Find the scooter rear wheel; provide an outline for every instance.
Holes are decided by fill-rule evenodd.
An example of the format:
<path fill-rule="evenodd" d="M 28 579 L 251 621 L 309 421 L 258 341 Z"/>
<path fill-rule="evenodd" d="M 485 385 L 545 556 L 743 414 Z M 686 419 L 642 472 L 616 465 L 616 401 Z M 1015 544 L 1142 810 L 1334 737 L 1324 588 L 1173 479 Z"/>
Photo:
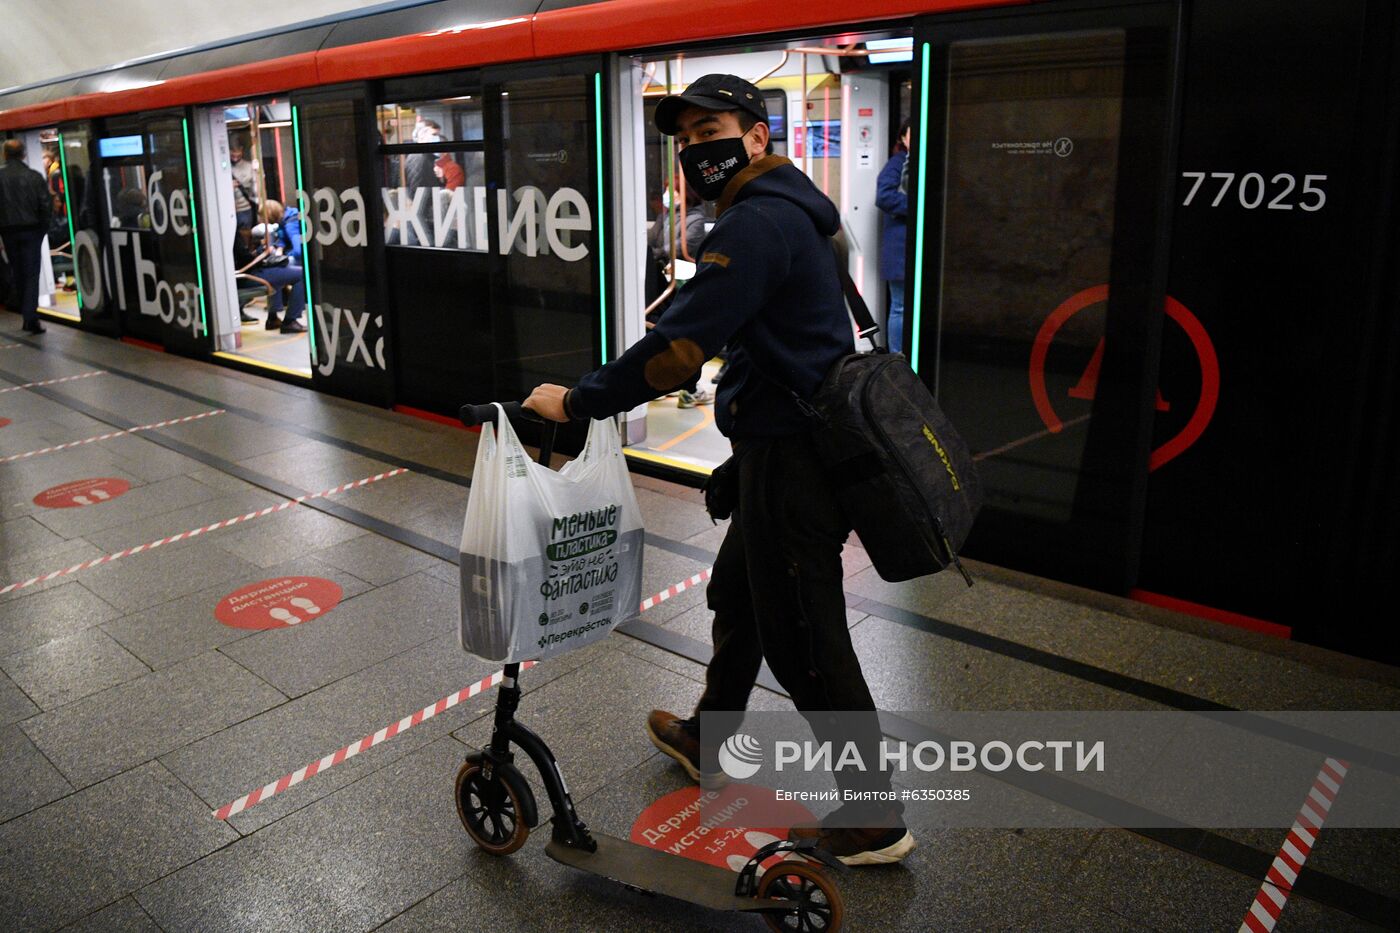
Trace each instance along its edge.
<path fill-rule="evenodd" d="M 836 933 L 841 929 L 844 917 L 844 900 L 836 884 L 825 871 L 810 862 L 794 860 L 785 860 L 765 871 L 757 888 L 757 897 L 790 900 L 798 903 L 795 909 L 781 913 L 765 913 L 764 917 L 770 929 L 784 933 Z"/>
<path fill-rule="evenodd" d="M 524 845 L 530 831 L 523 817 L 522 796 L 529 790 L 516 787 L 512 777 L 523 782 L 517 773 L 510 773 L 506 767 L 495 767 L 489 780 L 484 776 L 481 760 L 474 756 L 463 763 L 456 776 L 456 801 L 458 813 L 465 829 L 480 848 L 494 855 L 509 855 Z"/>

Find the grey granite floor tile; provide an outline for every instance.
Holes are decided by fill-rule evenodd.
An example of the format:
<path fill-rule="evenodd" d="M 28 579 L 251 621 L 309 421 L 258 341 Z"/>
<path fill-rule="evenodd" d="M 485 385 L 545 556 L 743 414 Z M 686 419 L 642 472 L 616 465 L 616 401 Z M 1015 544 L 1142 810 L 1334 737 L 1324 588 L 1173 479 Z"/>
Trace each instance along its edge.
<path fill-rule="evenodd" d="M 1198 931 L 1208 929 L 1237 929 L 1257 892 L 1259 881 L 1123 831 L 1109 830 L 1098 835 L 1074 869 L 1066 885 L 1075 896 L 1162 931 Z"/>
<path fill-rule="evenodd" d="M 96 627 L 84 631 L 0 658 L 0 668 L 44 710 L 50 710 L 149 673 L 149 668 Z"/>
<path fill-rule="evenodd" d="M 214 808 L 312 762 L 455 693 L 499 669 L 464 654 L 453 636 L 448 634 L 164 756 L 162 761 Z M 233 825 L 243 833 L 252 832 L 427 744 L 487 712 L 495 703 L 496 691 L 487 690 L 231 818 Z M 564 670 L 547 664 L 531 671 L 524 686 L 535 690 Z"/>
<path fill-rule="evenodd" d="M 426 573 L 448 584 L 455 590 L 459 589 L 460 583 L 460 567 L 454 562 L 448 562 L 434 558 Z"/>
<path fill-rule="evenodd" d="M 258 491 L 218 496 L 188 507 L 141 518 L 105 530 L 88 533 L 85 539 L 105 552 L 113 552 L 162 539 L 233 518 L 285 501 L 269 493 Z M 232 534 L 234 529 L 220 530 L 221 534 Z"/>
<path fill-rule="evenodd" d="M 0 673 L 0 725 L 7 725 L 21 721 L 38 713 L 39 709 L 27 695 L 7 677 Z"/>
<path fill-rule="evenodd" d="M 132 897 L 128 896 L 64 928 L 64 933 L 161 933 L 160 929 Z"/>
<path fill-rule="evenodd" d="M 77 508 L 51 509 L 36 514 L 36 520 L 65 537 L 83 536 L 166 512 L 186 507 L 214 497 L 214 492 L 207 487 L 184 476 L 178 476 L 144 485 L 136 486 L 120 497 L 95 505 Z"/>
<path fill-rule="evenodd" d="M 346 601 L 314 624 L 262 632 L 225 647 L 222 651 L 290 696 L 299 696 L 424 642 L 457 630 L 459 609 L 456 591 L 428 574 L 416 574 Z"/>
<path fill-rule="evenodd" d="M 322 548 L 314 552 L 317 558 L 342 569 L 376 586 L 390 583 L 414 573 L 427 570 L 442 562 L 434 557 L 379 535 L 367 534 L 345 542 Z"/>
<path fill-rule="evenodd" d="M 465 499 L 433 508 L 402 522 L 402 526 L 435 541 L 441 542 L 456 551 L 461 541 L 465 514 Z"/>
<path fill-rule="evenodd" d="M 1090 664 L 1121 670 L 1153 645 L 1162 632 L 1160 627 L 1134 619 L 982 579 L 973 587 L 916 610 L 941 620 Z M 946 595 L 947 587 L 939 587 L 936 592 Z"/>
<path fill-rule="evenodd" d="M 73 788 L 34 746 L 17 725 L 0 726 L 0 771 L 5 777 L 0 783 L 0 822 L 6 821 L 49 803 L 72 792 Z"/>
<path fill-rule="evenodd" d="M 215 616 L 215 606 L 226 596 L 254 583 L 284 576 L 309 576 L 330 580 L 341 588 L 343 601 L 367 591 L 369 584 L 310 555 L 265 570 L 255 567 L 205 590 L 130 614 L 103 624 L 102 629 L 152 668 L 159 669 L 256 634 L 255 630 L 224 625 Z"/>
<path fill-rule="evenodd" d="M 74 565 L 103 556 L 104 552 L 81 539 L 73 539 L 56 546 L 43 548 L 40 552 L 22 555 L 0 554 L 0 580 L 6 581 L 4 585 L 25 582 Z M 77 579 L 70 576 L 59 576 L 0 595 L 0 604 L 25 598 L 39 592 L 59 588 Z"/>
<path fill-rule="evenodd" d="M 0 523 L 0 555 L 27 554 L 60 544 L 66 539 L 43 526 L 31 516 L 25 516 Z"/>
<path fill-rule="evenodd" d="M 158 605 L 205 588 L 216 582 L 256 573 L 256 566 L 219 548 L 212 537 L 198 540 L 170 551 L 163 548 L 143 552 L 81 572 L 82 583 L 107 602 L 128 613 Z"/>
<path fill-rule="evenodd" d="M 243 930 L 347 933 L 376 928 L 467 871 L 470 840 L 459 825 L 451 785 L 462 756 L 462 745 L 446 737 L 343 789 L 137 892 L 137 899 L 163 929 L 198 929 L 212 933 Z"/>
<path fill-rule="evenodd" d="M 5 656 L 79 633 L 120 615 L 120 611 L 93 594 L 73 576 L 52 580 L 47 589 L 28 589 L 15 592 L 14 599 L 0 603 L 0 656 Z"/>
<path fill-rule="evenodd" d="M 635 492 L 643 517 L 644 526 L 649 532 L 676 541 L 685 541 L 713 527 L 710 517 L 699 503 L 637 487 Z"/>
<path fill-rule="evenodd" d="M 117 466 L 139 476 L 148 483 L 181 475 L 186 475 L 205 468 L 201 462 L 163 446 L 154 440 L 164 434 L 167 429 L 162 428 L 154 431 L 126 435 L 101 442 L 101 451 L 111 457 Z M 225 416 L 214 416 L 216 420 Z"/>
<path fill-rule="evenodd" d="M 295 445 L 247 459 L 240 459 L 240 465 L 257 472 L 311 492 L 334 487 L 348 481 L 378 474 L 393 468 L 384 462 L 318 441 L 305 441 Z"/>
<path fill-rule="evenodd" d="M 0 927 L 15 930 L 45 930 L 58 928 L 226 844 L 237 835 L 232 829 L 209 818 L 207 809 L 163 767 L 153 761 L 0 826 L 0 876 L 8 880 L 0 889 Z"/>
<path fill-rule="evenodd" d="M 1290 709 L 1346 710 L 1351 709 L 1400 709 L 1400 692 L 1369 681 L 1330 675 L 1293 660 L 1165 628 L 1151 648 L 1123 669 L 1126 674 L 1239 708 L 1259 710 Z"/>
<path fill-rule="evenodd" d="M 189 422 L 163 429 L 168 436 L 217 457 L 236 462 L 303 443 L 303 439 L 288 431 L 252 421 L 234 414 L 227 414 L 215 418 Z"/>
<path fill-rule="evenodd" d="M 967 709 L 1010 711 L 1089 710 L 1165 710 L 1164 706 L 1131 693 L 1100 685 L 1075 676 L 999 655 L 987 653 L 990 657 L 987 669 L 990 674 L 988 682 L 965 701 Z"/>
<path fill-rule="evenodd" d="M 228 529 L 220 534 L 216 542 L 221 549 L 263 567 L 271 567 L 304 555 L 318 548 L 354 539 L 366 534 L 363 528 L 311 508 L 296 506 Z"/>
<path fill-rule="evenodd" d="M 969 709 L 972 698 L 1000 672 L 999 656 L 871 615 L 852 629 L 852 641 L 877 707 L 881 709 L 917 711 L 947 709 Z"/>
<path fill-rule="evenodd" d="M 403 524 L 415 517 L 440 507 L 455 507 L 465 516 L 467 489 L 429 476 L 409 472 L 330 497 L 333 501 L 390 523 Z M 342 483 L 360 479 L 384 471 L 380 468 L 371 473 L 347 476 L 337 482 Z"/>
<path fill-rule="evenodd" d="M 213 651 L 171 668 L 154 673 L 61 708 L 26 720 L 22 726 L 31 740 L 75 786 L 86 786 L 173 750 L 286 701 L 283 695 L 232 661 Z"/>
<path fill-rule="evenodd" d="M 1318 835 L 1307 863 L 1307 867 L 1341 878 L 1392 899 L 1400 899 L 1400 832 L 1393 828 L 1379 829 L 1324 828 Z M 1274 852 L 1282 842 L 1285 830 L 1272 830 L 1274 842 L 1269 851 Z"/>

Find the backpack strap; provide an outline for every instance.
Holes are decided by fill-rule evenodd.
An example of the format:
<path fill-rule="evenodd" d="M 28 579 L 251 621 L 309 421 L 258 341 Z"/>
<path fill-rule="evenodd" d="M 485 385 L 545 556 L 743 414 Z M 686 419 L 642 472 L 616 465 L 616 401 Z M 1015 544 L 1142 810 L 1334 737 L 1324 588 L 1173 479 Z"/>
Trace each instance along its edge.
<path fill-rule="evenodd" d="M 876 339 L 882 330 L 875 321 L 849 273 L 840 251 L 836 249 L 834 238 L 832 241 L 838 274 L 849 312 L 856 324 L 859 337 L 870 340 L 875 353 L 886 353 L 888 348 Z"/>

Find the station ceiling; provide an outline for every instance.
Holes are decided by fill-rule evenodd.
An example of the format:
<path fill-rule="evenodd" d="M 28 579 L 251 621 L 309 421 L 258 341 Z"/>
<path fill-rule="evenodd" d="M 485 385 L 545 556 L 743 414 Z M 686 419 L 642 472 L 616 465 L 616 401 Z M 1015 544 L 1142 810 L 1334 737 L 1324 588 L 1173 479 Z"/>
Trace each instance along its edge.
<path fill-rule="evenodd" d="M 0 92 L 104 69 L 119 64 L 167 54 L 256 33 L 333 18 L 426 5 L 430 0 L 302 0 L 292 3 L 229 3 L 225 0 L 43 0 L 4 0 L 4 26 L 0 30 Z"/>

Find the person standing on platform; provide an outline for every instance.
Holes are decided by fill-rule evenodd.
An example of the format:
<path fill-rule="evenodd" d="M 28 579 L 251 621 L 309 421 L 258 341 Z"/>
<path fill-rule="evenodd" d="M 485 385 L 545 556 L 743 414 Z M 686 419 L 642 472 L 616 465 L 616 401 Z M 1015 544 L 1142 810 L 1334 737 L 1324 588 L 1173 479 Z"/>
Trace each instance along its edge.
<path fill-rule="evenodd" d="M 880 274 L 889 287 L 889 308 L 885 330 L 888 349 L 892 352 L 899 352 L 903 349 L 905 296 L 905 266 L 908 199 L 908 165 L 910 130 L 907 121 L 901 127 L 895 152 L 878 176 L 876 205 L 886 216 L 880 251 Z"/>
<path fill-rule="evenodd" d="M 645 724 L 649 739 L 705 787 L 717 786 L 724 776 L 716 761 L 702 760 L 698 717 L 705 712 L 737 727 L 764 660 L 820 740 L 857 742 L 864 761 L 877 761 L 879 728 L 876 709 L 847 628 L 841 550 L 852 529 L 813 445 L 806 407 L 833 364 L 855 348 L 831 237 L 839 230 L 839 211 L 789 159 L 771 153 L 766 103 L 758 87 L 735 75 L 709 74 L 659 102 L 654 118 L 659 131 L 676 137 L 689 190 L 716 204 L 717 223 L 702 245 L 697 272 L 653 329 L 617 359 L 582 377 L 574 388 L 544 384 L 533 389 L 524 406 L 555 422 L 610 417 L 687 384 L 709 357 L 729 345 L 729 368 L 717 391 L 716 422 L 735 450 L 706 493 L 721 518 L 733 512 L 706 593 L 713 620 L 714 652 L 706 673 L 706 688 L 692 718 L 654 709 Z M 792 830 L 851 866 L 901 861 L 915 846 L 897 800 L 873 805 L 845 805 L 818 830 Z M 835 775 L 840 785 L 889 794 L 889 774 L 880 770 L 858 775 L 848 770 Z M 829 714 L 841 711 L 866 724 L 857 736 Z"/>
<path fill-rule="evenodd" d="M 0 234 L 14 281 L 15 304 L 11 307 L 22 315 L 24 332 L 39 334 L 45 331 L 37 315 L 39 281 L 42 257 L 42 244 L 47 231 L 51 210 L 52 197 L 45 176 L 24 164 L 24 149 L 22 141 L 13 139 L 5 142 L 3 148 L 4 165 L 0 169 Z"/>

